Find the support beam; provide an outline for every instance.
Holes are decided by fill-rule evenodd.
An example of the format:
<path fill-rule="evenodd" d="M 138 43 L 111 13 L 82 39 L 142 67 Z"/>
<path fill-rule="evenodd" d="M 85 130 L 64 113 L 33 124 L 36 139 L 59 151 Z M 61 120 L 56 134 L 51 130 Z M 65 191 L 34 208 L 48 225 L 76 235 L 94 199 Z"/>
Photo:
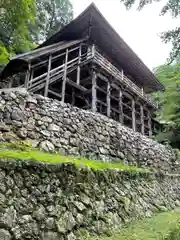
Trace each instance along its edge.
<path fill-rule="evenodd" d="M 135 102 L 133 98 L 132 100 L 132 127 L 133 131 L 136 131 L 136 122 L 135 109 Z"/>
<path fill-rule="evenodd" d="M 128 119 L 128 120 L 132 121 L 132 118 L 125 114 L 124 115 L 124 119 Z M 131 127 L 132 129 L 132 126 L 128 126 Z"/>
<path fill-rule="evenodd" d="M 80 44 L 79 51 L 78 61 L 77 74 L 77 83 L 79 86 L 80 82 L 80 75 L 81 67 L 80 69 L 81 57 L 82 51 L 82 47 Z"/>
<path fill-rule="evenodd" d="M 68 78 L 66 79 L 66 83 L 67 83 L 73 87 L 77 89 L 78 89 L 83 92 L 87 92 L 87 88 L 83 87 L 84 86 L 79 85 L 75 82 Z"/>
<path fill-rule="evenodd" d="M 96 86 L 96 82 L 97 76 L 95 71 L 93 71 L 92 74 L 92 111 L 95 112 L 97 111 L 97 99 Z"/>
<path fill-rule="evenodd" d="M 127 108 L 127 109 L 132 110 L 132 106 L 128 105 L 128 104 L 123 102 L 122 105 Z M 130 103 L 129 102 L 129 104 L 130 104 Z"/>
<path fill-rule="evenodd" d="M 107 105 L 107 116 L 110 117 L 111 111 L 111 97 L 110 99 L 111 95 L 110 97 L 111 93 L 110 88 L 111 88 L 110 83 L 108 80 L 107 85 L 107 93 L 106 97 Z"/>
<path fill-rule="evenodd" d="M 68 49 L 66 49 L 65 61 L 64 68 L 64 72 L 62 86 L 61 100 L 64 104 L 65 96 L 66 83 L 67 77 L 67 69 L 68 55 Z"/>
<path fill-rule="evenodd" d="M 48 89 L 48 93 L 49 93 L 61 99 L 61 94 L 58 93 L 50 89 Z"/>
<path fill-rule="evenodd" d="M 32 64 L 28 63 L 28 68 L 26 72 L 25 81 L 24 85 L 27 90 L 29 82 L 30 77 L 31 65 Z"/>
<path fill-rule="evenodd" d="M 122 91 L 123 90 L 119 89 L 119 112 L 120 110 L 119 119 L 120 123 L 123 124 L 123 111 L 122 98 Z"/>
<path fill-rule="evenodd" d="M 89 76 L 87 77 L 82 79 L 81 85 L 86 87 L 86 86 L 91 84 L 91 76 Z"/>
<path fill-rule="evenodd" d="M 107 82 L 108 82 L 108 78 L 99 72 L 100 73 L 97 73 L 98 78 L 99 78 L 104 81 Z"/>
<path fill-rule="evenodd" d="M 144 110 L 142 105 L 140 105 L 140 114 L 141 128 L 141 132 L 144 136 Z"/>
<path fill-rule="evenodd" d="M 45 85 L 44 96 L 47 97 L 48 95 L 49 80 L 51 68 L 52 56 L 50 53 L 48 63 L 47 76 Z"/>
<path fill-rule="evenodd" d="M 152 136 L 152 125 L 151 114 L 149 110 L 148 111 L 148 124 L 149 132 L 149 136 Z"/>

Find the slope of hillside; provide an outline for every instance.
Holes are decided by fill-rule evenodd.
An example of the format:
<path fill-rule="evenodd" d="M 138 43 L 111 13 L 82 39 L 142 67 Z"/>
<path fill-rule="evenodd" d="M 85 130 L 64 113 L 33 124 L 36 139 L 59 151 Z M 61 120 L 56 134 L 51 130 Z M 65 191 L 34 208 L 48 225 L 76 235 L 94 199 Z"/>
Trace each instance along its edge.
<path fill-rule="evenodd" d="M 105 237 L 105 236 L 87 239 L 90 240 L 163 240 L 167 239 L 169 240 L 168 236 L 172 229 L 175 229 L 180 219 L 180 211 L 178 210 L 175 212 L 167 212 L 158 214 L 151 218 L 148 218 L 137 221 L 135 221 L 126 227 L 125 227 L 118 233 L 117 233 L 110 237 Z M 180 238 L 175 238 L 172 240 L 177 240 Z"/>

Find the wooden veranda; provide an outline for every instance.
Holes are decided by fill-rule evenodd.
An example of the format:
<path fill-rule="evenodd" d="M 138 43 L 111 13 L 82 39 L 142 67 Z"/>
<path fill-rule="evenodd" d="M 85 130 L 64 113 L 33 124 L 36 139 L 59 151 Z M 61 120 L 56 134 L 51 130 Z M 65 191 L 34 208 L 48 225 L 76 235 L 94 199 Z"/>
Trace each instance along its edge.
<path fill-rule="evenodd" d="M 119 122 L 124 125 L 129 127 L 143 134 L 152 136 L 152 118 L 157 105 L 153 100 L 150 95 L 153 91 L 163 90 L 163 86 L 159 82 L 153 74 L 109 24 L 98 10 L 93 3 L 87 9 L 63 29 L 59 31 L 34 51 L 16 56 L 10 62 L 5 68 L 0 77 L 4 79 L 15 74 L 20 74 L 21 76 L 17 78 L 11 78 L 8 84 L 9 87 L 24 87 L 31 92 L 58 99 L 63 102 L 69 103 L 80 108 L 100 113 Z M 26 72 L 25 76 L 22 75 Z"/>
<path fill-rule="evenodd" d="M 40 49 L 36 50 L 31 54 L 20 56 L 24 59 L 26 58 L 28 62 L 28 68 L 23 84 L 20 79 L 19 82 L 11 82 L 11 87 L 25 87 L 29 92 L 42 94 L 42 95 L 56 98 L 64 102 L 66 102 L 84 109 L 92 110 L 94 112 L 98 112 L 116 120 L 136 131 L 143 133 L 141 134 L 151 135 L 151 109 L 156 108 L 156 104 L 149 95 L 145 93 L 143 89 L 134 84 L 125 74 L 122 68 L 121 71 L 103 56 L 97 46 L 93 45 L 89 45 L 88 41 L 83 39 L 81 40 L 68 42 L 64 42 L 56 44 L 50 48 Z M 38 58 L 43 59 L 39 63 Z"/>

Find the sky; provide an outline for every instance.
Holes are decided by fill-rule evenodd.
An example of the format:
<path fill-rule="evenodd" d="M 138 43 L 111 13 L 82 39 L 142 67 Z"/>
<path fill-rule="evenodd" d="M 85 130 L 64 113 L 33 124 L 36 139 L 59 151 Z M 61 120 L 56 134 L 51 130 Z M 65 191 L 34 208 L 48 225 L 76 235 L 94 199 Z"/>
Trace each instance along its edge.
<path fill-rule="evenodd" d="M 94 0 L 94 2 L 100 11 L 112 26 L 118 33 L 134 51 L 143 61 L 147 66 L 151 69 L 165 63 L 169 55 L 171 48 L 171 44 L 166 44 L 161 41 L 159 34 L 164 31 L 175 28 L 178 24 L 179 19 L 173 19 L 169 14 L 164 16 L 159 15 L 161 9 L 165 2 L 165 0 L 160 1 L 162 2 L 152 4 L 147 6 L 142 10 L 140 12 L 136 10 L 136 7 L 134 7 L 130 10 L 126 10 L 123 4 L 118 0 Z M 74 10 L 74 17 L 78 16 L 88 5 L 92 3 L 92 0 L 71 0 Z"/>

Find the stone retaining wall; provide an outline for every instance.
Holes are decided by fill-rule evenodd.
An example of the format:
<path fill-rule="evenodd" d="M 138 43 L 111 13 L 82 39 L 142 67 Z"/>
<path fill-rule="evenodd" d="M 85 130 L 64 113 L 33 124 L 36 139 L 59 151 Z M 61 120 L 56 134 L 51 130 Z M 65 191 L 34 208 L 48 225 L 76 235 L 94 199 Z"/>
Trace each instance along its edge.
<path fill-rule="evenodd" d="M 36 240 L 74 240 L 83 239 L 89 235 L 104 233 L 108 235 L 113 231 L 120 228 L 123 224 L 139 217 L 151 216 L 155 212 L 170 210 L 180 206 L 180 176 L 170 176 L 140 173 L 120 172 L 115 170 L 99 171 L 95 171 L 84 169 L 78 169 L 72 164 L 53 165 L 41 164 L 30 162 L 9 160 L 5 161 L 0 160 L 0 240 L 23 240 L 27 239 Z"/>
<path fill-rule="evenodd" d="M 17 138 L 33 142 L 33 146 L 38 146 L 47 151 L 58 151 L 64 154 L 79 155 L 89 155 L 93 158 L 106 160 L 110 159 L 116 161 L 123 161 L 129 164 L 132 164 L 140 166 L 148 166 L 166 171 L 171 171 L 176 169 L 176 158 L 174 152 L 170 149 L 150 139 L 123 126 L 119 123 L 102 115 L 94 113 L 73 107 L 68 104 L 63 104 L 59 101 L 43 97 L 39 95 L 31 95 L 23 90 L 20 91 L 0 91 L 0 135 L 2 140 L 12 140 Z"/>

